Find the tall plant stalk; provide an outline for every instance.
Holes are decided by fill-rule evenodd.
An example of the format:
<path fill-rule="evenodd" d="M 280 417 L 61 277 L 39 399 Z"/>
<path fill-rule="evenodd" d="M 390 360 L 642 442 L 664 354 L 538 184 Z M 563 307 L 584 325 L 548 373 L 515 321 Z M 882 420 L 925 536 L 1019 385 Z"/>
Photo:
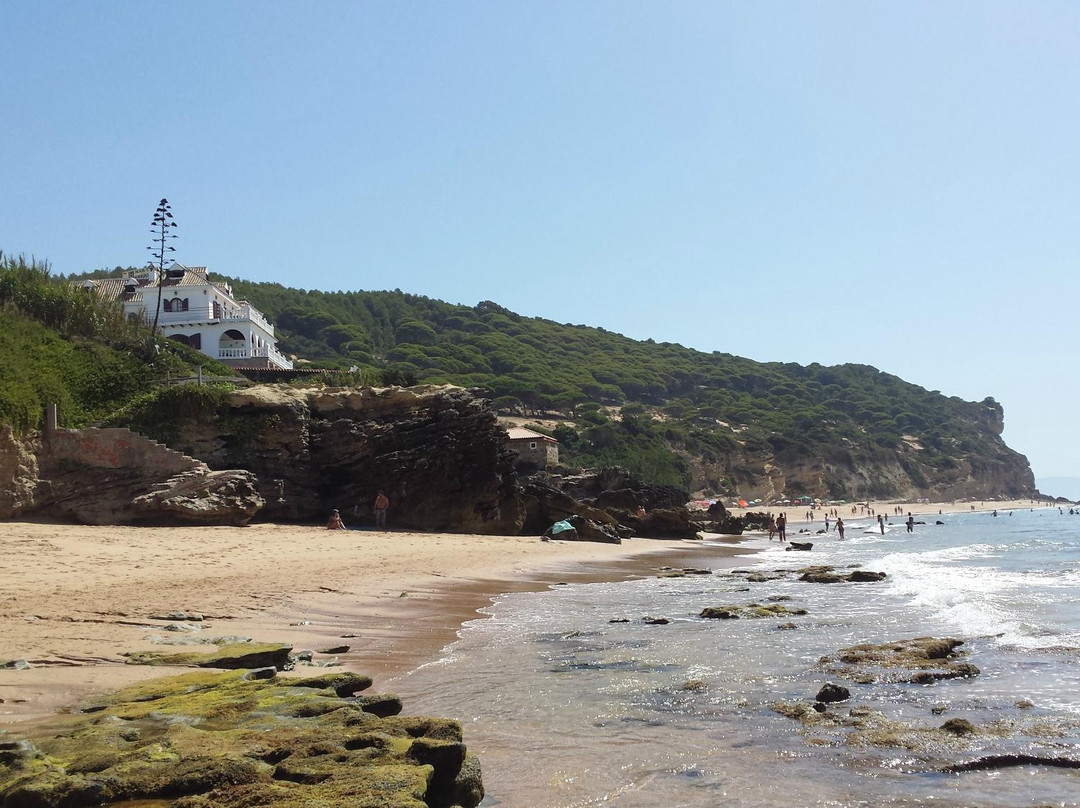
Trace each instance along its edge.
<path fill-rule="evenodd" d="M 163 292 L 164 268 L 165 257 L 171 252 L 175 252 L 175 248 L 169 245 L 168 240 L 178 238 L 170 229 L 177 227 L 167 199 L 162 198 L 157 206 L 152 223 L 153 243 L 147 249 L 152 251 L 152 259 L 149 263 L 149 267 L 155 267 L 155 260 L 158 273 L 158 289 L 157 300 L 151 332 L 156 336 Z"/>

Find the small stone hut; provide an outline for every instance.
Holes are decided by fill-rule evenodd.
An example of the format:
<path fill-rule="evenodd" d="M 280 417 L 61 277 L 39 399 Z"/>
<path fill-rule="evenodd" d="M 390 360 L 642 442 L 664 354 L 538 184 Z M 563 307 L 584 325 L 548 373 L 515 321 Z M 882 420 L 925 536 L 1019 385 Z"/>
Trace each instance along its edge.
<path fill-rule="evenodd" d="M 558 441 L 551 437 L 522 427 L 511 427 L 507 429 L 508 437 L 508 445 L 511 450 L 517 453 L 516 466 L 523 469 L 543 469 L 559 464 L 559 446 Z"/>

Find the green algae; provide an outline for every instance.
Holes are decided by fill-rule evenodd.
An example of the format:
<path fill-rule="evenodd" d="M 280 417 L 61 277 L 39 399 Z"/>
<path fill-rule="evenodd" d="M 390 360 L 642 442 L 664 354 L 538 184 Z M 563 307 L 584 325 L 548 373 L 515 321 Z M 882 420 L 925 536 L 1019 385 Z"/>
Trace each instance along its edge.
<path fill-rule="evenodd" d="M 0 761 L 0 802 L 4 808 L 136 804 L 192 808 L 262 806 L 381 806 L 385 808 L 437 808 L 455 805 L 472 808 L 484 797 L 479 764 L 463 745 L 460 723 L 446 719 L 408 716 L 380 716 L 365 710 L 365 701 L 338 695 L 370 687 L 370 679 L 353 674 L 335 674 L 308 679 L 252 678 L 238 671 L 223 673 L 198 672 L 140 683 L 96 701 L 86 712 L 69 715 L 30 739 L 6 741 Z M 397 698 L 370 696 L 368 703 L 385 705 Z"/>
<path fill-rule="evenodd" d="M 752 603 L 746 606 L 717 606 L 704 608 L 699 616 L 708 619 L 745 619 L 766 618 L 784 616 L 800 616 L 808 614 L 806 610 L 800 608 L 792 609 L 777 603 L 766 605 Z"/>
<path fill-rule="evenodd" d="M 963 658 L 964 652 L 955 650 L 964 644 L 962 640 L 951 638 L 920 637 L 879 644 L 861 644 L 842 649 L 835 654 L 821 657 L 819 664 L 828 672 L 861 683 L 886 682 L 907 682 L 917 684 L 927 684 L 946 679 L 975 677 L 981 673 L 977 667 Z"/>
<path fill-rule="evenodd" d="M 208 652 L 196 651 L 192 652 L 170 653 L 154 651 L 136 652 L 129 655 L 127 663 L 142 665 L 179 666 L 224 669 L 247 669 L 263 667 L 272 667 L 282 671 L 291 665 L 289 655 L 292 650 L 292 646 L 276 643 L 249 643 L 228 643 L 221 646 L 215 651 Z"/>

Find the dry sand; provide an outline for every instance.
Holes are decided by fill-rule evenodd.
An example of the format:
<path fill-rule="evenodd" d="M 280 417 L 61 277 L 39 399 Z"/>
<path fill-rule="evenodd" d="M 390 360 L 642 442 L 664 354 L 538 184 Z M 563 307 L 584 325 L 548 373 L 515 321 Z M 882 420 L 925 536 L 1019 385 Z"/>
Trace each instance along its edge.
<path fill-rule="evenodd" d="M 27 659 L 29 670 L 0 670 L 0 725 L 40 718 L 98 692 L 178 670 L 127 665 L 123 653 L 140 650 L 183 651 L 213 648 L 206 645 L 172 647 L 171 643 L 231 635 L 291 643 L 297 650 L 349 645 L 347 653 L 314 655 L 317 662 L 336 658 L 347 668 L 380 678 L 409 670 L 431 659 L 453 638 L 460 625 L 501 592 L 540 588 L 557 581 L 612 580 L 652 573 L 665 564 L 712 566 L 735 563 L 731 547 L 704 547 L 701 542 L 634 539 L 619 545 L 579 542 L 541 542 L 537 538 L 363 531 L 329 531 L 320 527 L 263 524 L 249 527 L 167 528 L 99 527 L 7 522 L 0 525 L 0 660 Z M 200 623 L 151 619 L 151 615 L 176 611 L 197 612 L 206 618 Z M 170 621 L 197 631 L 167 631 Z M 303 666 L 296 673 L 313 675 L 322 669 Z"/>

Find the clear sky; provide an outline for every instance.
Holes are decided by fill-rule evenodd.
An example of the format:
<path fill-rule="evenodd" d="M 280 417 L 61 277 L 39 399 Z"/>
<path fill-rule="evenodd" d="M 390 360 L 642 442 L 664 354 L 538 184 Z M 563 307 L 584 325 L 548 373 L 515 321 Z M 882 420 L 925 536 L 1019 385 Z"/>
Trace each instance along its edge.
<path fill-rule="evenodd" d="M 235 276 L 321 290 L 396 289 L 469 305 L 488 298 L 520 313 L 765 360 L 871 364 L 931 389 L 977 401 L 991 394 L 1005 405 L 1007 442 L 1030 458 L 1037 476 L 1080 476 L 1080 433 L 1076 422 L 1080 231 L 1080 4 L 1073 2 L 587 2 L 117 2 L 0 2 L 0 250 L 48 259 L 57 273 L 145 263 L 153 207 L 165 195 L 179 223 L 178 260 Z"/>

